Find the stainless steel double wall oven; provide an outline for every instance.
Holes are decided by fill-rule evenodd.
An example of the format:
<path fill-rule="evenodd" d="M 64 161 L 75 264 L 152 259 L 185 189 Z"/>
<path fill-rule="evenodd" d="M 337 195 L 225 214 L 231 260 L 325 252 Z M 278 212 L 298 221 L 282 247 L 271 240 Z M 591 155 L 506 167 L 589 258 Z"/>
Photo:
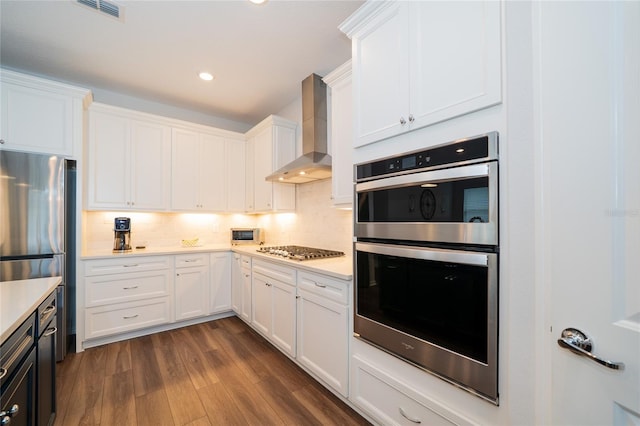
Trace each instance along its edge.
<path fill-rule="evenodd" d="M 493 403 L 498 404 L 498 258 L 499 254 L 498 197 L 498 132 L 487 134 L 367 163 L 356 165 L 355 206 L 355 297 L 354 330 L 356 336 L 390 353 L 414 364 Z"/>

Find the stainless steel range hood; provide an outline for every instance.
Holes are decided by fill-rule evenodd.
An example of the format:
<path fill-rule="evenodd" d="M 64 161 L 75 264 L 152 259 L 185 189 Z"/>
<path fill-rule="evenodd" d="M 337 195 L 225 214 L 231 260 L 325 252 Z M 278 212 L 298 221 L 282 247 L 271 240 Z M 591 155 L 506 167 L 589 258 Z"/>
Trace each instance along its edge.
<path fill-rule="evenodd" d="M 327 152 L 327 108 L 326 85 L 318 75 L 313 74 L 302 81 L 302 131 L 302 143 L 303 155 L 265 178 L 268 181 L 290 183 L 306 183 L 331 177 L 331 157 Z"/>

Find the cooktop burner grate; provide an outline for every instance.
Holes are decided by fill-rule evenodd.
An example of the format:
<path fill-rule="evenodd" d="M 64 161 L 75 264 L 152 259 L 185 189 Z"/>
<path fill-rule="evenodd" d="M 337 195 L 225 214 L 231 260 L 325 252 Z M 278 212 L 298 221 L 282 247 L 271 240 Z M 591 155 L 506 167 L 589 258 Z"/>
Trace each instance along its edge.
<path fill-rule="evenodd" d="M 256 251 L 263 253 L 285 257 L 291 259 L 300 261 L 318 259 L 337 257 L 344 256 L 345 252 L 306 247 L 302 246 L 289 245 L 287 246 L 277 246 L 261 247 Z"/>

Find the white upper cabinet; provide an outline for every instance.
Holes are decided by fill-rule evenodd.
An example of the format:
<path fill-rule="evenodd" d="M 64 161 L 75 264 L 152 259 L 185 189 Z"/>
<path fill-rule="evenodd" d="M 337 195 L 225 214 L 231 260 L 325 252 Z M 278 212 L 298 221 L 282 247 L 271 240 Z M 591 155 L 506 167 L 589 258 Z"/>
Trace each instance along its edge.
<path fill-rule="evenodd" d="M 500 1 L 482 1 L 444 2 L 406 2 L 402 1 L 368 2 L 341 26 L 341 30 L 353 39 L 353 87 L 355 146 L 361 146 L 501 103 L 501 56 Z"/>
<path fill-rule="evenodd" d="M 328 86 L 329 110 L 329 142 L 332 161 L 332 198 L 334 206 L 342 208 L 351 208 L 353 203 L 353 127 L 351 69 L 351 60 L 336 69 L 323 79 Z"/>
<path fill-rule="evenodd" d="M 161 211 L 169 208 L 171 136 L 169 127 L 153 120 L 146 120 L 141 115 L 133 119 L 130 111 L 99 104 L 95 104 L 90 108 L 88 158 L 89 158 L 87 195 L 87 208 L 98 210 L 108 209 Z"/>
<path fill-rule="evenodd" d="M 251 212 L 290 211 L 295 210 L 295 185 L 266 182 L 265 177 L 295 159 L 296 123 L 272 115 L 257 125 L 246 134 L 248 140 L 247 150 L 246 177 L 247 181 L 246 188 L 246 211 Z"/>
<path fill-rule="evenodd" d="M 83 132 L 83 110 L 91 102 L 91 93 L 87 90 L 2 69 L 0 73 L 1 84 L 0 147 L 6 149 L 62 155 L 69 158 L 81 156 Z"/>
<path fill-rule="evenodd" d="M 227 212 L 244 212 L 246 209 L 245 205 L 246 175 L 245 171 L 246 157 L 246 142 L 239 140 L 226 140 L 226 163 L 228 167 L 226 175 L 227 177 Z"/>
<path fill-rule="evenodd" d="M 222 136 L 200 132 L 188 129 L 174 128 L 172 135 L 172 194 L 171 209 L 179 211 L 196 211 L 223 212 L 227 211 L 227 193 L 228 171 L 232 168 L 227 159 L 227 149 L 228 141 Z"/>

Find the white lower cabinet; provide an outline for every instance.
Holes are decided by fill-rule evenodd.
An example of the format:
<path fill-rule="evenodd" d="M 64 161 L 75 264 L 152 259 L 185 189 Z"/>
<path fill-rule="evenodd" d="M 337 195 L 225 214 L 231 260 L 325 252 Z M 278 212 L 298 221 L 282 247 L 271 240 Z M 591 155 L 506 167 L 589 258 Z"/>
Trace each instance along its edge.
<path fill-rule="evenodd" d="M 166 297 L 160 297 L 140 301 L 88 308 L 85 313 L 85 338 L 88 339 L 106 336 L 163 324 L 171 322 L 170 298 Z"/>
<path fill-rule="evenodd" d="M 209 314 L 210 299 L 209 266 L 209 255 L 205 253 L 193 254 L 175 255 L 175 316 L 176 321 L 192 318 Z"/>
<path fill-rule="evenodd" d="M 419 424 L 448 426 L 457 425 L 474 425 L 472 421 L 452 411 L 447 407 L 436 401 L 427 397 L 411 387 L 407 384 L 395 379 L 389 371 L 355 354 L 352 358 L 351 369 L 350 400 L 357 406 L 381 424 L 391 424 L 406 425 Z"/>
<path fill-rule="evenodd" d="M 231 310 L 231 258 L 230 253 L 226 252 L 210 253 L 210 306 L 209 313 L 216 313 Z"/>
<path fill-rule="evenodd" d="M 296 336 L 296 270 L 260 260 L 253 260 L 252 273 L 252 323 L 255 328 L 288 355 L 295 358 L 296 352 L 295 340 Z"/>
<path fill-rule="evenodd" d="M 297 360 L 335 390 L 345 397 L 348 397 L 348 380 L 349 372 L 348 357 L 349 325 L 349 309 L 350 281 L 340 281 L 325 276 L 303 272 L 298 272 L 297 325 Z"/>
<path fill-rule="evenodd" d="M 248 323 L 251 323 L 251 303 L 252 294 L 251 275 L 251 257 L 233 253 L 232 270 L 232 309 L 241 319 Z"/>
<path fill-rule="evenodd" d="M 171 310 L 171 295 L 173 287 L 173 269 L 172 258 L 168 256 L 150 256 L 148 257 L 125 258 L 85 261 L 84 268 L 85 339 L 91 339 L 130 331 L 171 322 L 173 318 Z"/>

